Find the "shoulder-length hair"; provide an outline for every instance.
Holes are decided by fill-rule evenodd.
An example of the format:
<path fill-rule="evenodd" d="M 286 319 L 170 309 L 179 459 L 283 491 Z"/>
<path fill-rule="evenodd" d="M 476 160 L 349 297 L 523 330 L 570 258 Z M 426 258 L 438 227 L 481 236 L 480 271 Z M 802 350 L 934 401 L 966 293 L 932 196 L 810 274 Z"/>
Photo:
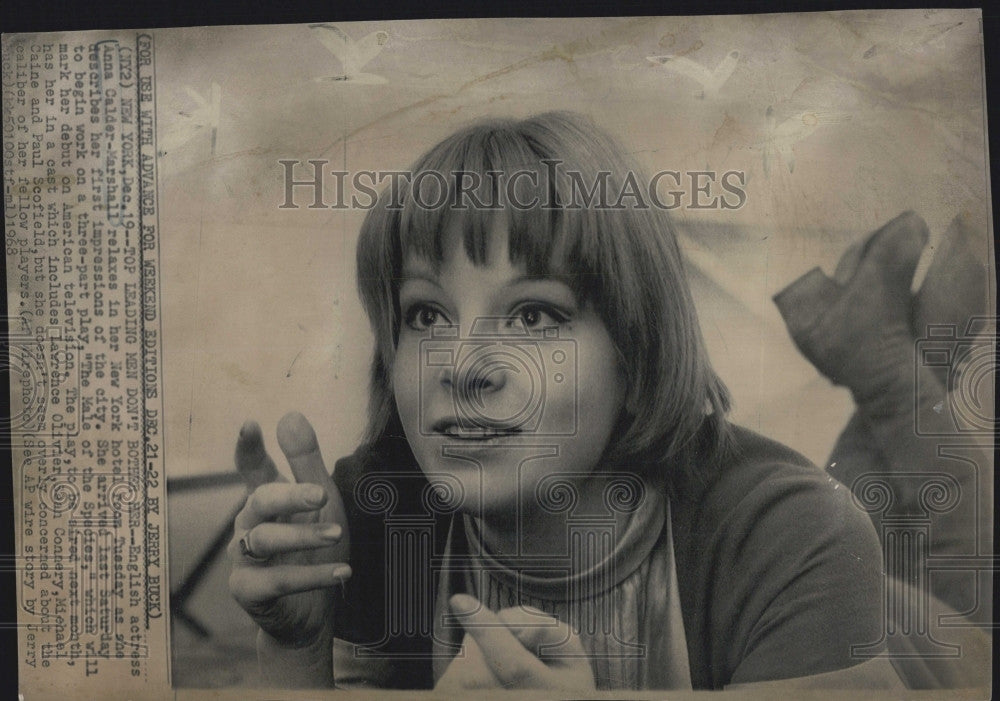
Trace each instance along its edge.
<path fill-rule="evenodd" d="M 627 382 L 626 409 L 604 459 L 643 472 L 646 466 L 707 461 L 728 443 L 729 393 L 709 364 L 673 225 L 665 212 L 634 196 L 618 197 L 631 177 L 641 188 L 649 182 L 619 143 L 587 119 L 574 113 L 552 112 L 521 120 L 495 119 L 470 125 L 438 143 L 415 162 L 409 183 L 383 191 L 363 223 L 357 249 L 358 289 L 375 335 L 367 441 L 373 443 L 401 431 L 391 381 L 400 325 L 399 284 L 404 260 L 412 254 L 438 267 L 444 257 L 444 231 L 461 230 L 466 253 L 476 265 L 485 265 L 492 217 L 506 216 L 510 262 L 524 265 L 529 275 L 553 275 L 570 285 L 581 304 L 591 303 L 613 338 Z M 604 198 L 596 189 L 604 182 Z"/>

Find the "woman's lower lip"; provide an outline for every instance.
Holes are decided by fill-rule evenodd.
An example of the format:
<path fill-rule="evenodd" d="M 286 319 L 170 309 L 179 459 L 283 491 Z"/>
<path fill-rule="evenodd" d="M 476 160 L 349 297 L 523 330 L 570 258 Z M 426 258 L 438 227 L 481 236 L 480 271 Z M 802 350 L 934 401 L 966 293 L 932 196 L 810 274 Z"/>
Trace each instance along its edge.
<path fill-rule="evenodd" d="M 518 433 L 499 433 L 488 435 L 465 435 L 447 434 L 443 435 L 446 439 L 464 442 L 481 443 L 487 443 L 513 437 L 519 435 Z"/>

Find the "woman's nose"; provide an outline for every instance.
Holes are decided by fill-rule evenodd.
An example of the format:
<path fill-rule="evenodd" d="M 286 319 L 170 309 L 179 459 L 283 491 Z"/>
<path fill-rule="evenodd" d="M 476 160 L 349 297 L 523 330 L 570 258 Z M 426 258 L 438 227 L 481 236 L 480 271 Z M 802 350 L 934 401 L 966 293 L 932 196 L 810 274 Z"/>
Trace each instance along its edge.
<path fill-rule="evenodd" d="M 466 362 L 460 363 L 458 368 L 446 368 L 439 374 L 439 380 L 442 386 L 450 390 L 459 392 L 466 396 L 476 396 L 500 391 L 505 387 L 510 369 L 507 363 L 489 358 L 467 358 Z"/>

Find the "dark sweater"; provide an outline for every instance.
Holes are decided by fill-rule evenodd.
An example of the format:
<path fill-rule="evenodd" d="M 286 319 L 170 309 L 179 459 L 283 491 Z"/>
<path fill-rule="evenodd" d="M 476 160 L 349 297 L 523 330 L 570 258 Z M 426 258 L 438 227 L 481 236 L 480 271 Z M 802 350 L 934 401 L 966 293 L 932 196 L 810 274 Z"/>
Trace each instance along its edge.
<path fill-rule="evenodd" d="M 671 513 L 677 572 L 693 688 L 717 689 L 729 684 L 799 677 L 846 668 L 865 660 L 851 655 L 851 646 L 877 642 L 881 634 L 882 553 L 870 519 L 853 505 L 849 491 L 794 451 L 745 429 L 734 427 L 733 447 L 727 459 L 702 471 L 700 479 L 677 478 L 671 486 Z M 394 656 L 390 685 L 403 688 L 427 688 L 433 685 L 430 654 L 429 618 L 412 632 L 388 630 L 386 613 L 393 594 L 386 582 L 386 516 L 361 508 L 355 491 L 361 479 L 377 470 L 396 487 L 397 502 L 392 510 L 392 518 L 423 514 L 424 523 L 434 522 L 431 538 L 435 554 L 443 551 L 447 516 L 428 516 L 420 495 L 424 480 L 404 440 L 399 439 L 339 461 L 333 474 L 346 506 L 352 542 L 351 564 L 354 572 L 336 606 L 336 636 L 354 643 L 371 644 Z M 422 595 L 422 611 L 432 613 L 435 597 L 433 584 Z"/>

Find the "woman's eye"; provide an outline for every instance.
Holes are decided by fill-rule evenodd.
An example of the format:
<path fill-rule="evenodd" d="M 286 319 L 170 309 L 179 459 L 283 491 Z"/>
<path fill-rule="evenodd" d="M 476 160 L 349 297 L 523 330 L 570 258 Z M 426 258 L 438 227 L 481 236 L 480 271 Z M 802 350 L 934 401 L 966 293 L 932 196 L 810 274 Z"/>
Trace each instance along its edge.
<path fill-rule="evenodd" d="M 528 329 L 544 328 L 558 325 L 566 321 L 567 317 L 563 314 L 549 305 L 537 304 L 527 304 L 518 308 L 514 313 L 514 318 L 519 320 Z"/>
<path fill-rule="evenodd" d="M 433 326 L 440 324 L 447 324 L 447 320 L 439 310 L 431 306 L 423 304 L 417 304 L 408 309 L 405 316 L 405 321 L 407 325 L 415 330 L 422 331 L 427 330 Z"/>

